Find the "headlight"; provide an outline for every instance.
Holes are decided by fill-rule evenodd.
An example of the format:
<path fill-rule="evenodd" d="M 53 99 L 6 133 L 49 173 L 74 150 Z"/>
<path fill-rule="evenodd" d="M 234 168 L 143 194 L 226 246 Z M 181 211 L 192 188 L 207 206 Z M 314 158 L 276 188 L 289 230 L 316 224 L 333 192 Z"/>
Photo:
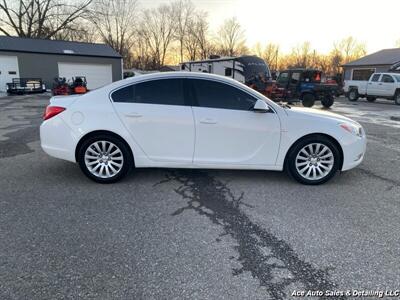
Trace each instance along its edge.
<path fill-rule="evenodd" d="M 363 135 L 363 130 L 361 126 L 358 126 L 354 124 L 350 123 L 340 123 L 339 126 L 348 132 L 360 137 L 364 136 Z"/>

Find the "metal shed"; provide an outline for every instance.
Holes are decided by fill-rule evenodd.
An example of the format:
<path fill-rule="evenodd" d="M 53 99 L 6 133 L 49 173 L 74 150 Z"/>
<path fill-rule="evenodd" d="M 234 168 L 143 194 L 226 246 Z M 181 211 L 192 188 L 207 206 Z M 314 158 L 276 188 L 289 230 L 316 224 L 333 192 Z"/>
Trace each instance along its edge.
<path fill-rule="evenodd" d="M 26 77 L 31 78 L 41 78 L 48 89 L 52 87 L 53 81 L 55 77 L 65 77 L 69 79 L 74 76 L 86 76 L 88 83 L 88 88 L 93 89 L 112 82 L 122 79 L 122 56 L 106 44 L 76 42 L 25 38 L 4 36 L 0 36 L 0 91 L 5 91 L 7 82 L 11 82 L 12 78 Z"/>
<path fill-rule="evenodd" d="M 400 71 L 400 48 L 395 48 L 391 49 L 384 49 L 361 58 L 343 65 L 344 73 L 344 80 L 368 80 L 372 73 L 379 72 Z"/>

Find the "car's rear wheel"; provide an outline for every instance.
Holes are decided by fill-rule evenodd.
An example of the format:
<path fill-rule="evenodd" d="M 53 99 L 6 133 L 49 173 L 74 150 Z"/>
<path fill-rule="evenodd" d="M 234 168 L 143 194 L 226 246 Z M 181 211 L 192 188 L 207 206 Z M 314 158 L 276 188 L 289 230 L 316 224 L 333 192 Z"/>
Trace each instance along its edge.
<path fill-rule="evenodd" d="M 295 145 L 290 151 L 287 158 L 286 165 L 287 169 L 294 178 L 299 182 L 304 184 L 313 185 L 324 183 L 333 177 L 339 168 L 341 161 L 340 151 L 339 150 L 335 143 L 325 136 L 312 136 L 303 139 L 296 143 Z"/>
<path fill-rule="evenodd" d="M 348 94 L 348 100 L 354 102 L 358 100 L 359 96 L 357 89 L 352 88 L 352 90 L 351 88 Z"/>
<path fill-rule="evenodd" d="M 372 102 L 376 101 L 376 97 L 374 97 L 368 96 L 367 99 L 368 102 Z"/>
<path fill-rule="evenodd" d="M 78 152 L 78 162 L 84 174 L 91 179 L 100 183 L 112 183 L 118 181 L 124 177 L 131 168 L 133 159 L 127 145 L 122 141 L 120 139 L 110 135 L 105 134 L 102 135 L 91 137 L 83 142 Z"/>
<path fill-rule="evenodd" d="M 321 104 L 326 108 L 328 108 L 332 106 L 334 102 L 334 97 L 331 95 L 325 95 L 323 99 L 321 100 Z"/>
<path fill-rule="evenodd" d="M 304 107 L 312 107 L 314 105 L 315 101 L 315 96 L 313 94 L 307 93 L 303 95 L 302 99 L 302 103 Z"/>

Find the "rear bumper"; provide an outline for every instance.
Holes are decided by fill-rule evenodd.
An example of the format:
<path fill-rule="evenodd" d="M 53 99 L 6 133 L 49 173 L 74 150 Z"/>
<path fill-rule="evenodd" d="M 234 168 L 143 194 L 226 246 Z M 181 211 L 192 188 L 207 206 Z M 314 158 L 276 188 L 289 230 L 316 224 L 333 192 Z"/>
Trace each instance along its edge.
<path fill-rule="evenodd" d="M 344 158 L 343 162 L 342 171 L 350 170 L 351 169 L 359 165 L 363 160 L 365 155 L 366 149 L 366 145 L 367 141 L 364 132 L 363 137 L 356 137 L 350 142 L 349 142 L 344 145 L 342 145 Z"/>
<path fill-rule="evenodd" d="M 70 161 L 75 163 L 75 148 L 79 140 L 77 136 L 74 135 L 72 130 L 68 126 L 62 119 L 60 116 L 57 116 L 43 122 L 40 127 L 40 136 L 41 146 L 44 151 L 50 156 Z"/>

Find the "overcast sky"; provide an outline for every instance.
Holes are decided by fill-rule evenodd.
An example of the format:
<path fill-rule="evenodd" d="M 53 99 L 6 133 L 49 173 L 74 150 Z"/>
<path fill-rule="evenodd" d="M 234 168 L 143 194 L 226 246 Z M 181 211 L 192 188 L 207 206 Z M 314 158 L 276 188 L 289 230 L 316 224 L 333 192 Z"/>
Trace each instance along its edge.
<path fill-rule="evenodd" d="M 280 44 L 283 51 L 288 52 L 295 46 L 304 41 L 309 41 L 314 49 L 320 52 L 328 52 L 332 47 L 333 42 L 351 35 L 360 41 L 366 43 L 368 53 L 385 48 L 395 48 L 395 42 L 400 39 L 400 0 L 301 0 L 192 0 L 198 9 L 207 11 L 209 15 L 209 21 L 212 29 L 216 28 L 222 23 L 224 19 L 236 16 L 246 31 L 248 45 L 252 46 L 258 41 L 263 43 L 272 42 Z M 167 3 L 173 0 L 140 0 L 141 7 L 152 7 L 162 3 Z"/>

